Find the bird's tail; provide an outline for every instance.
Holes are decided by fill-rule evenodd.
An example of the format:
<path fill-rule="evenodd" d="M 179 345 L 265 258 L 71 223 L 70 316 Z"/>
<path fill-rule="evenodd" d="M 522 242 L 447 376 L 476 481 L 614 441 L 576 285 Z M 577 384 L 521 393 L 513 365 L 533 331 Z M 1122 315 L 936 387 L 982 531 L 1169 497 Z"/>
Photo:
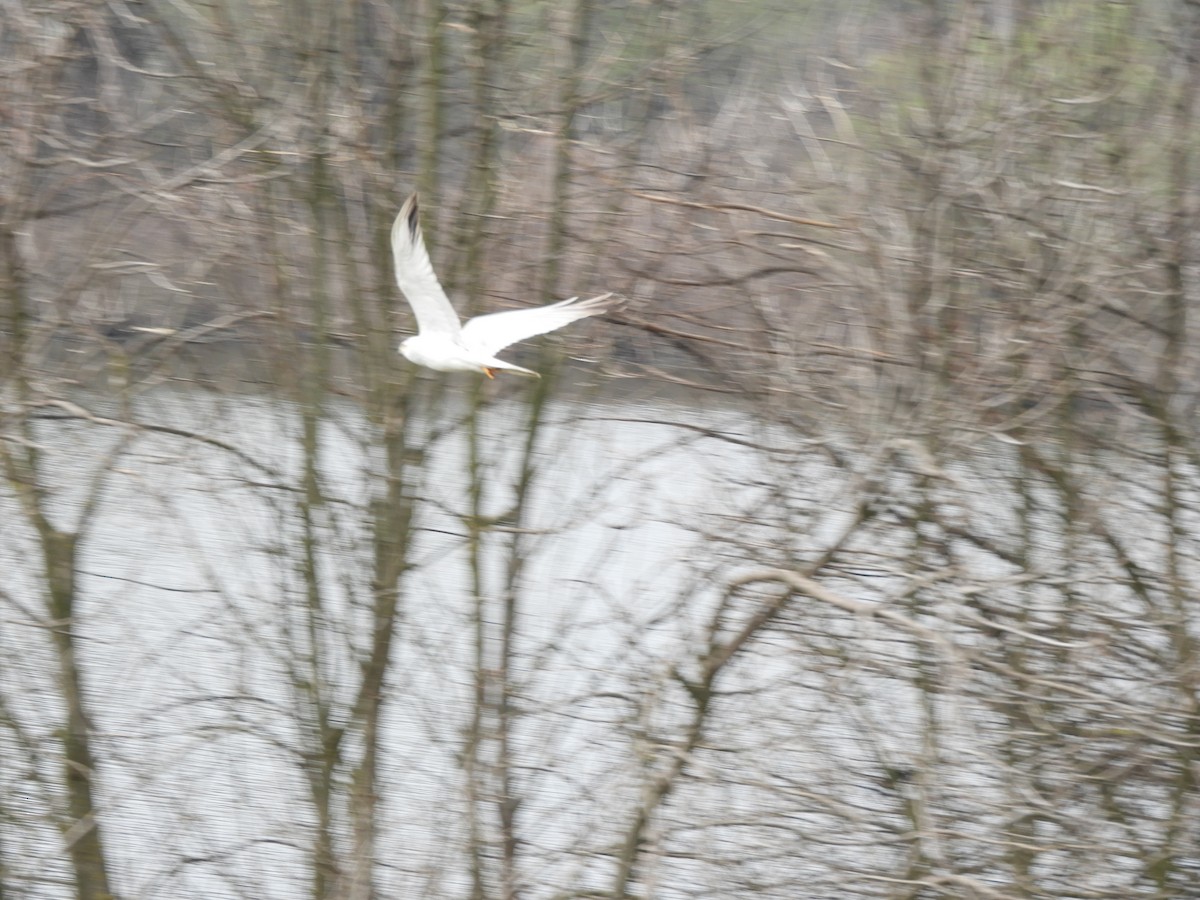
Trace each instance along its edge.
<path fill-rule="evenodd" d="M 504 361 L 493 358 L 485 365 L 484 372 L 489 378 L 494 378 L 494 371 L 505 371 L 537 378 L 541 378 L 540 373 Z"/>

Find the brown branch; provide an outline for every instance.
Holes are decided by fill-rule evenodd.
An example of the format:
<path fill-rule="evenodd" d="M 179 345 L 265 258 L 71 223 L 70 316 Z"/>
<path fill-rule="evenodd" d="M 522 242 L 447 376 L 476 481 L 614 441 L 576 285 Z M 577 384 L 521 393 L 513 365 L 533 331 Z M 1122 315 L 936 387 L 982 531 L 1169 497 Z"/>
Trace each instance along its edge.
<path fill-rule="evenodd" d="M 715 211 L 740 211 L 751 212 L 769 218 L 794 224 L 828 229 L 847 230 L 844 226 L 825 221 L 795 216 L 754 205 L 734 203 L 705 203 L 694 201 L 687 201 L 672 197 L 652 194 L 640 191 L 629 191 L 632 196 L 658 203 L 696 209 Z"/>

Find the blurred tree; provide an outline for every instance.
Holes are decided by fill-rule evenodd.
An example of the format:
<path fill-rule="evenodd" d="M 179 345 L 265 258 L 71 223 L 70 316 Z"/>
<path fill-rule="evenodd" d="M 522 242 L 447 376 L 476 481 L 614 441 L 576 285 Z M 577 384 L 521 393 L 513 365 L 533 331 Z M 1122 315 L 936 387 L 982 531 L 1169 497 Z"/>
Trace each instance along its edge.
<path fill-rule="evenodd" d="M 661 2 L 145 0 L 116 3 L 16 0 L 4 6 L 0 92 L 0 559 L 0 756 L 0 896 L 625 897 L 679 896 L 1024 897 L 1187 896 L 1198 871 L 1196 537 L 1195 117 L 1200 88 L 1200 4 L 1164 3 Z M 546 342 L 540 382 L 487 384 L 416 374 L 394 352 L 411 316 L 392 283 L 387 231 L 401 198 L 424 191 L 430 248 L 464 314 L 604 288 L 634 300 L 626 318 Z"/>

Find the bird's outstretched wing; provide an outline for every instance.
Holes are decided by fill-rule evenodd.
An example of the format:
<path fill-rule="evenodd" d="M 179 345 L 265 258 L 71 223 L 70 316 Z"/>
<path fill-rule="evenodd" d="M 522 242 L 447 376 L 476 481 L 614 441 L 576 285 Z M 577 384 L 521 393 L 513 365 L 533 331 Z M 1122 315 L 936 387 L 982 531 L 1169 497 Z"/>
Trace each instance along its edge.
<path fill-rule="evenodd" d="M 462 343 L 491 355 L 514 343 L 536 335 L 551 332 L 579 319 L 604 313 L 617 305 L 617 299 L 610 293 L 584 300 L 573 298 L 549 305 L 535 308 L 507 311 L 480 316 L 470 319 L 462 328 Z"/>
<path fill-rule="evenodd" d="M 437 278 L 424 243 L 420 226 L 417 194 L 413 194 L 404 203 L 393 224 L 391 235 L 396 280 L 414 312 L 420 334 L 439 333 L 457 336 L 461 328 L 459 319 Z"/>

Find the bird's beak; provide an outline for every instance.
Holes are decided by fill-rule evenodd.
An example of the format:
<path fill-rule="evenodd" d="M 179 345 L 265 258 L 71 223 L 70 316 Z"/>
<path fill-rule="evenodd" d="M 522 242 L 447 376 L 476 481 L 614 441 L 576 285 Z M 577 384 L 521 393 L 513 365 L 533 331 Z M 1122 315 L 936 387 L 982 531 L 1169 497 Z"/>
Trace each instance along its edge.
<path fill-rule="evenodd" d="M 484 374 L 490 379 L 494 379 L 494 372 L 492 369 L 485 367 L 483 370 Z"/>

